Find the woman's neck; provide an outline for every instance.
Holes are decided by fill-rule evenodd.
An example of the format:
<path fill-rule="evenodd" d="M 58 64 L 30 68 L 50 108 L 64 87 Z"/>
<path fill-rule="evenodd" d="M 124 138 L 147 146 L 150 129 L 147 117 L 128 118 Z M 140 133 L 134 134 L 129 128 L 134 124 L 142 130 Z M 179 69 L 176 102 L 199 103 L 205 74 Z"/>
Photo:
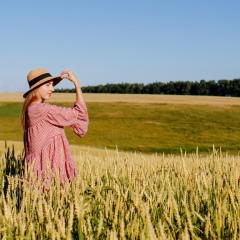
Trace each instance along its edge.
<path fill-rule="evenodd" d="M 45 101 L 41 100 L 38 100 L 31 102 L 30 106 L 32 106 L 39 103 L 43 103 Z"/>

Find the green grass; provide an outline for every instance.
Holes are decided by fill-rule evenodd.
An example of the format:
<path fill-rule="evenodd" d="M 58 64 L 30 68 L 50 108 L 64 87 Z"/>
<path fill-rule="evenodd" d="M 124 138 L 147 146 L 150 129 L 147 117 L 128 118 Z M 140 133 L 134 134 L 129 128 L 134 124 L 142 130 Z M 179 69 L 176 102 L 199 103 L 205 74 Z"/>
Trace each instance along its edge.
<path fill-rule="evenodd" d="M 178 153 L 181 149 L 188 152 L 195 152 L 198 146 L 199 152 L 209 152 L 213 145 L 217 148 L 221 147 L 223 151 L 227 151 L 234 154 L 239 152 L 240 115 L 240 106 L 224 106 L 196 105 L 184 105 L 143 103 L 139 104 L 129 103 L 87 103 L 90 121 L 88 134 L 80 140 L 69 128 L 66 128 L 66 133 L 69 140 L 70 144 L 85 145 L 85 146 L 114 148 L 118 147 L 119 150 L 150 152 Z M 0 140 L 13 140 L 22 141 L 22 135 L 19 122 L 22 103 L 1 103 L 0 108 L 0 117 L 1 125 Z M 61 106 L 71 106 L 74 104 L 66 103 L 62 103 Z"/>

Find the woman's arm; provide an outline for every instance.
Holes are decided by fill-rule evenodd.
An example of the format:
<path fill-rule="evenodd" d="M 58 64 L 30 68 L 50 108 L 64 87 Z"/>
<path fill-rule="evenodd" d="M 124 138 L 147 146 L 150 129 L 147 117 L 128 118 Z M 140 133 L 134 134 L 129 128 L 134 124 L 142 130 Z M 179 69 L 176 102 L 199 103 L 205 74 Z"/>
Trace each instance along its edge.
<path fill-rule="evenodd" d="M 88 129 L 89 121 L 88 114 L 86 106 L 83 102 L 77 101 L 75 103 L 73 108 L 61 107 L 45 103 L 42 104 L 42 110 L 44 107 L 44 111 L 48 114 L 46 114 L 46 118 L 45 120 L 49 123 L 56 126 L 62 127 L 71 126 L 72 130 L 80 137 L 82 137 L 87 133 Z"/>
<path fill-rule="evenodd" d="M 74 83 L 76 92 L 76 101 L 79 101 L 85 104 L 85 103 L 81 89 L 80 84 L 77 78 L 71 70 L 65 69 L 65 70 L 61 72 L 60 76 L 63 78 L 69 79 L 70 81 Z"/>

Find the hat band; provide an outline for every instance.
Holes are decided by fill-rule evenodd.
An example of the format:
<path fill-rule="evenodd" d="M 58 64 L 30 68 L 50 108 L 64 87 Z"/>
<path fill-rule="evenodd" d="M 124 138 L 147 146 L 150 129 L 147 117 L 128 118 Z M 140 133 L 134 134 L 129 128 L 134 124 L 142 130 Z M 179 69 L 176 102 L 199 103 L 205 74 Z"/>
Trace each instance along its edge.
<path fill-rule="evenodd" d="M 43 73 L 45 74 L 40 75 L 37 77 L 33 79 L 29 82 L 29 87 L 31 87 L 35 84 L 43 79 L 48 77 L 52 77 L 51 74 L 47 73 Z"/>

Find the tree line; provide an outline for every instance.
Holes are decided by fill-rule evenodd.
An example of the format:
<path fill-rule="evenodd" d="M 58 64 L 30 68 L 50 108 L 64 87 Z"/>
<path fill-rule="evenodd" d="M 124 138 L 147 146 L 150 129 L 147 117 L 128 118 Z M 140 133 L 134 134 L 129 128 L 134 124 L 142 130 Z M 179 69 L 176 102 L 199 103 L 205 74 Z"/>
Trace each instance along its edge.
<path fill-rule="evenodd" d="M 132 94 L 159 94 L 182 95 L 196 95 L 219 96 L 227 96 L 240 97 L 240 77 L 239 79 L 227 80 L 224 79 L 216 81 L 214 80 L 206 81 L 204 80 L 192 82 L 190 81 L 171 81 L 166 83 L 160 82 L 156 82 L 147 84 L 137 83 L 122 83 L 114 84 L 112 83 L 104 85 L 90 86 L 83 86 L 81 90 L 85 93 L 109 93 Z M 71 89 L 56 89 L 55 92 L 65 92 L 71 93 L 75 92 L 75 88 Z"/>

